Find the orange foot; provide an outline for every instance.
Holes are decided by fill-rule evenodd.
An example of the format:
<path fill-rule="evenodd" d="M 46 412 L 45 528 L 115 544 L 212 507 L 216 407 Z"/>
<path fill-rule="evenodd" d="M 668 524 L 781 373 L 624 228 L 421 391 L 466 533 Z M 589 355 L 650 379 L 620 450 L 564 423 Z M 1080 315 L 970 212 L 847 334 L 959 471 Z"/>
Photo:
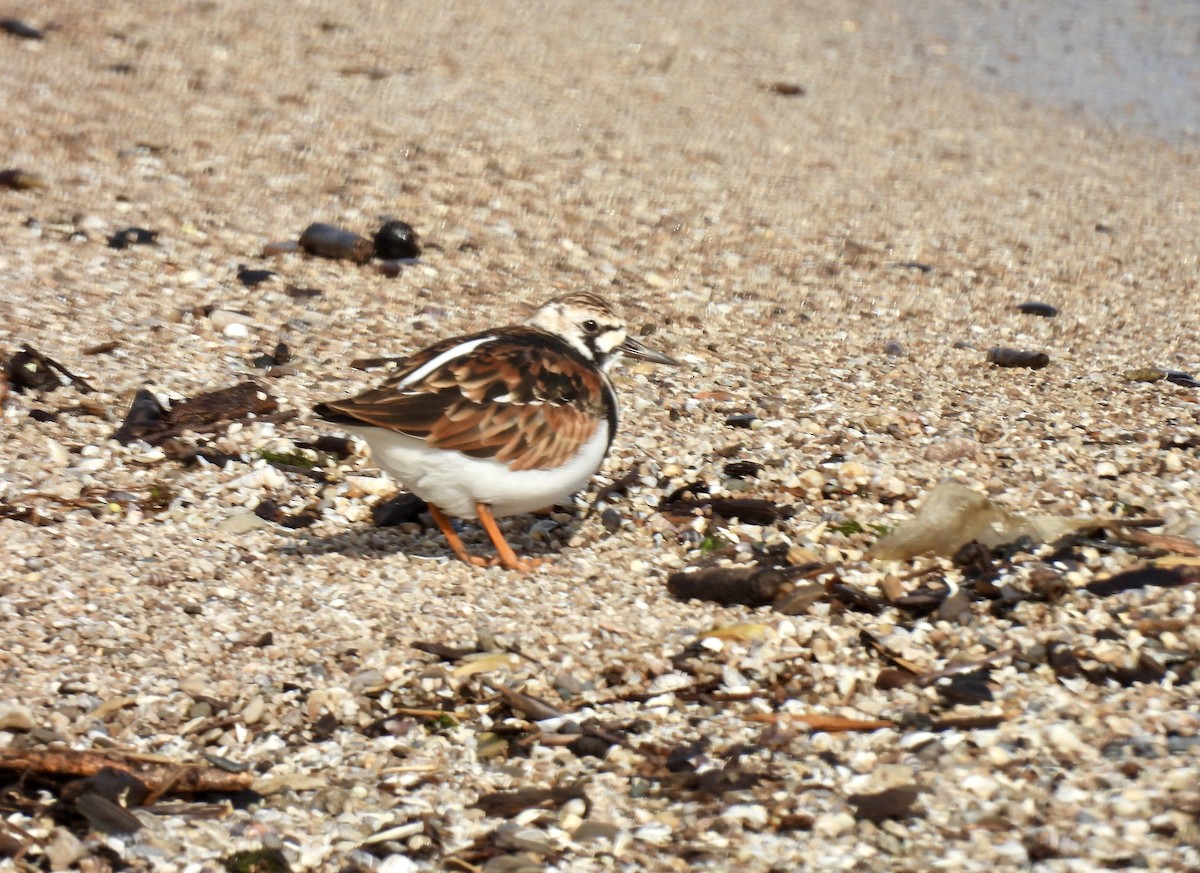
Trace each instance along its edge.
<path fill-rule="evenodd" d="M 498 564 L 506 569 L 522 572 L 529 572 L 543 563 L 541 559 L 522 560 L 517 557 L 499 529 L 489 505 L 484 503 L 476 503 L 476 510 L 481 524 L 490 537 L 498 552 Z"/>
<path fill-rule="evenodd" d="M 490 561 L 485 561 L 484 564 L 490 567 L 495 567 L 499 566 L 505 569 L 521 572 L 530 572 L 535 569 L 545 566 L 549 566 L 553 563 L 548 559 L 541 558 L 519 559 L 514 554 L 512 563 L 508 563 L 500 556 L 493 557 Z"/>
<path fill-rule="evenodd" d="M 544 559 L 535 559 L 523 560 L 518 558 L 507 542 L 499 529 L 489 506 L 484 503 L 477 503 L 476 508 L 480 522 L 496 547 L 498 554 L 495 558 L 488 559 L 470 554 L 454 529 L 450 519 L 435 505 L 429 504 L 430 513 L 446 538 L 448 545 L 457 557 L 470 565 L 478 567 L 491 567 L 500 566 L 506 569 L 521 572 L 528 572 L 549 562 Z"/>

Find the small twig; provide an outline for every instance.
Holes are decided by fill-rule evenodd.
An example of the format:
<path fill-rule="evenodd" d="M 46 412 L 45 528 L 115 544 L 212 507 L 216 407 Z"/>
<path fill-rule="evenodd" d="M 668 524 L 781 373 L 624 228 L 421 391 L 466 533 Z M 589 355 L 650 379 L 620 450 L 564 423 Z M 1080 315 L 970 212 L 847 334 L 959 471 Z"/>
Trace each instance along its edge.
<path fill-rule="evenodd" d="M 860 632 L 860 639 L 868 648 L 873 650 L 890 664 L 915 676 L 919 676 L 923 672 L 916 665 L 893 652 L 877 638 L 868 631 L 864 630 Z"/>
<path fill-rule="evenodd" d="M 158 785 L 151 789 L 151 790 L 144 800 L 142 805 L 152 805 L 172 788 L 186 775 L 187 765 L 179 765 L 168 770 Z"/>
<path fill-rule="evenodd" d="M 463 859 L 453 856 L 449 856 L 444 859 L 447 864 L 453 864 L 470 873 L 483 873 L 483 868 L 469 863 Z"/>
<path fill-rule="evenodd" d="M 459 721 L 458 717 L 454 711 L 446 710 L 431 709 L 407 707 L 397 707 L 392 710 L 392 714 L 408 716 L 416 718 L 429 718 L 436 719 L 448 716 L 456 721 Z"/>
<path fill-rule="evenodd" d="M 153 795 L 157 796 L 169 791 L 174 794 L 208 793 L 234 793 L 250 789 L 254 778 L 254 773 L 229 773 L 218 768 L 199 764 L 188 764 L 160 756 L 129 754 L 111 751 L 0 749 L 0 769 L 31 772 L 42 774 L 89 777 L 108 767 L 127 771 L 145 783 Z"/>
<path fill-rule="evenodd" d="M 754 713 L 743 717 L 748 721 L 777 724 L 781 722 L 798 721 L 807 724 L 815 730 L 830 732 L 846 732 L 869 731 L 897 727 L 896 723 L 889 720 L 863 720 L 831 715 L 819 714 L 775 713 Z"/>
<path fill-rule="evenodd" d="M 91 385 L 84 379 L 75 375 L 59 362 L 39 352 L 29 345 L 24 345 L 23 350 L 39 359 L 52 369 L 56 370 L 64 376 L 76 387 L 84 393 L 90 393 L 94 391 Z"/>
<path fill-rule="evenodd" d="M 171 802 L 173 803 L 159 803 L 145 807 L 144 811 L 157 815 L 172 816 L 182 816 L 195 819 L 212 819 L 228 817 L 232 810 L 232 806 L 228 803 Z"/>
<path fill-rule="evenodd" d="M 922 569 L 912 571 L 899 577 L 901 581 L 907 582 L 927 576 L 943 570 L 944 569 L 936 564 L 933 564 Z"/>
<path fill-rule="evenodd" d="M 596 509 L 599 504 L 606 501 L 615 494 L 622 492 L 639 479 L 641 474 L 639 468 L 635 468 L 600 489 L 584 515 L 584 519 L 588 518 Z"/>

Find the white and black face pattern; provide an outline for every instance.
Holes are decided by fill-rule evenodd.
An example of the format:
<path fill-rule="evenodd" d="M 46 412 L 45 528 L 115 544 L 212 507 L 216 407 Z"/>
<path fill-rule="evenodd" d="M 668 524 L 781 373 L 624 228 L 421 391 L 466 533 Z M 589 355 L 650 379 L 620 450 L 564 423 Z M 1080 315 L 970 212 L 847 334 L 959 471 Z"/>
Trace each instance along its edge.
<path fill-rule="evenodd" d="M 578 328 L 581 334 L 582 343 L 586 347 L 588 356 L 605 371 L 620 355 L 627 336 L 625 325 L 618 320 L 605 320 L 596 314 L 580 313 L 584 317 L 578 323 Z"/>
<path fill-rule="evenodd" d="M 578 293 L 551 301 L 539 309 L 530 320 L 531 324 L 559 336 L 602 369 L 607 369 L 619 356 L 627 338 L 625 322 L 602 299 L 588 293 Z"/>

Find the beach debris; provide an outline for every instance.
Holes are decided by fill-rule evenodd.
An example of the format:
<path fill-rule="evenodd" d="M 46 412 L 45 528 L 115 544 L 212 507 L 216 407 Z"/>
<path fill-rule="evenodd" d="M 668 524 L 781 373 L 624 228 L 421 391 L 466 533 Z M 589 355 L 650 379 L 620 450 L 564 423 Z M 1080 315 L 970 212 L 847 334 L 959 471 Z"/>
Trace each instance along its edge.
<path fill-rule="evenodd" d="M 402 491 L 374 505 L 371 510 L 372 524 L 379 527 L 397 526 L 402 524 L 418 522 L 421 514 L 425 512 L 428 507 L 425 501 L 412 493 Z"/>
<path fill-rule="evenodd" d="M 769 93 L 785 97 L 797 97 L 806 95 L 807 91 L 805 86 L 798 83 L 783 81 L 771 81 L 760 84 L 761 89 Z"/>
<path fill-rule="evenodd" d="M 764 469 L 763 465 L 757 462 L 746 460 L 741 460 L 728 463 L 723 467 L 723 472 L 726 477 L 741 479 L 752 479 L 757 477 L 762 473 Z"/>
<path fill-rule="evenodd" d="M 202 393 L 175 405 L 168 411 L 163 409 L 154 394 L 143 388 L 137 392 L 125 420 L 113 436 L 125 445 L 138 438 L 152 444 L 159 444 L 186 431 L 210 433 L 222 430 L 235 421 L 258 418 L 278 412 L 278 403 L 270 393 L 255 383 L 248 381 L 231 387 Z"/>
<path fill-rule="evenodd" d="M 805 568 L 789 568 L 752 566 L 719 567 L 679 572 L 670 575 L 667 580 L 667 591 L 681 600 L 696 599 L 727 605 L 739 604 L 753 607 L 773 604 L 784 593 L 787 586 Z"/>
<path fill-rule="evenodd" d="M 220 859 L 220 863 L 228 873 L 291 873 L 292 868 L 281 848 L 267 847 L 258 849 L 242 850 Z"/>
<path fill-rule="evenodd" d="M 793 507 L 758 498 L 670 497 L 658 507 L 664 515 L 678 521 L 690 520 L 700 510 L 707 510 L 714 518 L 731 519 L 736 518 L 747 524 L 765 526 L 773 524 L 779 519 L 791 517 L 795 511 Z"/>
<path fill-rule="evenodd" d="M 4 373 L 7 384 L 13 391 L 20 392 L 29 390 L 38 391 L 51 391 L 68 384 L 85 393 L 91 393 L 94 389 L 87 381 L 75 375 L 59 362 L 47 356 L 29 345 L 23 345 L 20 350 L 10 355 L 4 363 Z"/>
<path fill-rule="evenodd" d="M 1001 507 L 985 495 L 948 479 L 940 483 L 929 492 L 915 516 L 878 540 L 869 550 L 868 557 L 878 560 L 907 560 L 922 554 L 950 556 L 974 540 L 991 549 L 1026 537 L 1033 545 L 1052 541 L 1070 532 L 1099 526 L 1103 523 L 1093 518 L 1042 515 L 1026 517 Z"/>
<path fill-rule="evenodd" d="M 375 256 L 383 261 L 416 259 L 421 253 L 417 232 L 410 223 L 397 220 L 388 220 L 375 232 L 373 239 Z"/>
<path fill-rule="evenodd" d="M 482 809 L 485 815 L 495 815 L 499 818 L 511 818 L 529 809 L 552 809 L 562 806 L 570 800 L 582 800 L 585 809 L 593 808 L 585 789 L 588 783 L 581 778 L 575 781 L 549 788 L 517 788 L 506 791 L 493 791 L 489 794 L 482 795 L 471 805 L 477 809 Z"/>
<path fill-rule="evenodd" d="M 279 274 L 270 270 L 249 268 L 244 265 L 239 265 L 236 276 L 239 282 L 245 287 L 252 288 L 269 280 L 277 276 Z"/>
<path fill-rule="evenodd" d="M 1035 301 L 1028 301 L 1018 305 L 1016 309 L 1021 313 L 1047 318 L 1055 318 L 1058 314 L 1058 309 L 1052 305 L 1047 303 Z"/>
<path fill-rule="evenodd" d="M 268 369 L 285 365 L 291 360 L 291 353 L 290 348 L 286 342 L 279 342 L 275 346 L 271 353 L 264 353 L 257 356 L 253 359 L 252 365 L 260 369 Z"/>
<path fill-rule="evenodd" d="M 373 252 L 372 242 L 357 234 L 326 223 L 312 223 L 304 230 L 299 239 L 299 246 L 310 254 L 337 260 L 348 260 L 361 264 L 369 260 Z"/>
<path fill-rule="evenodd" d="M 277 503 L 268 499 L 263 499 L 255 506 L 254 515 L 263 520 L 268 521 L 288 529 L 301 529 L 313 525 L 320 517 L 319 511 L 314 507 L 306 507 L 298 512 L 292 513 L 285 512 Z"/>
<path fill-rule="evenodd" d="M 888 788 L 872 793 L 851 794 L 845 799 L 854 809 L 855 818 L 879 824 L 888 819 L 902 819 L 909 816 L 913 805 L 921 793 L 917 785 L 907 784 Z"/>
<path fill-rule="evenodd" d="M 111 249 L 121 250 L 133 245 L 157 245 L 159 232 L 143 228 L 131 226 L 118 231 L 108 237 L 107 244 Z"/>
<path fill-rule="evenodd" d="M 9 17 L 0 19 L 0 31 L 17 38 L 36 41 L 44 39 L 44 32 L 20 19 Z"/>
<path fill-rule="evenodd" d="M 733 428 L 751 428 L 758 419 L 756 415 L 749 413 L 739 413 L 727 417 L 726 421 L 726 425 Z"/>
<path fill-rule="evenodd" d="M 131 752 L 59 749 L 3 748 L 0 752 L 0 771 L 47 776 L 93 777 L 103 773 L 133 776 L 147 788 L 146 798 L 152 800 L 167 795 L 238 792 L 250 789 L 255 774 L 251 772 L 233 773 L 209 765 L 182 761 L 166 756 Z"/>
<path fill-rule="evenodd" d="M 1150 565 L 1146 565 L 1089 582 L 1086 586 L 1086 590 L 1099 597 L 1107 597 L 1134 589 L 1150 587 L 1177 587 L 1200 582 L 1200 567 L 1192 566 L 1165 567 Z"/>
<path fill-rule="evenodd" d="M 7 189 L 24 191 L 40 189 L 47 187 L 45 177 L 38 173 L 18 168 L 10 168 L 0 171 L 0 186 Z"/>
<path fill-rule="evenodd" d="M 1019 368 L 1040 369 L 1046 367 L 1050 361 L 1048 353 L 1001 347 L 993 347 L 986 353 L 986 361 L 1000 367 L 1009 368 Z"/>
<path fill-rule="evenodd" d="M 284 240 L 265 243 L 261 253 L 263 257 L 273 257 L 285 254 L 291 254 L 301 251 L 301 247 L 298 240 Z"/>

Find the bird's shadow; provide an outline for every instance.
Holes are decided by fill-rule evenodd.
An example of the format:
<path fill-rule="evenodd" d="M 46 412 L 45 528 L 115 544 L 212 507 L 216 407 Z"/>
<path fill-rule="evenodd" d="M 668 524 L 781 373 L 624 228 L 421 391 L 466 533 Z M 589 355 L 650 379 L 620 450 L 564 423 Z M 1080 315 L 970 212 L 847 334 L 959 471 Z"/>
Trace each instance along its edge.
<path fill-rule="evenodd" d="M 300 538 L 278 548 L 281 554 L 308 555 L 340 554 L 358 558 L 380 558 L 400 552 L 415 558 L 428 559 L 455 558 L 445 538 L 422 502 L 403 492 L 372 507 L 372 522 L 352 522 L 348 527 L 324 535 L 305 528 L 299 529 Z M 549 513 L 524 514 L 497 520 L 509 543 L 519 555 L 535 558 L 557 554 L 580 528 L 589 514 L 587 510 L 577 506 L 567 505 L 554 507 L 554 515 L 567 514 L 571 517 L 566 521 L 551 519 Z M 495 547 L 478 521 L 453 519 L 455 527 L 469 552 L 485 557 L 495 556 Z M 547 524 L 546 537 L 524 536 L 524 532 L 543 523 Z M 397 528 L 404 523 L 419 523 L 423 529 L 417 536 Z M 398 512 L 388 512 L 389 504 L 405 503 Z"/>

